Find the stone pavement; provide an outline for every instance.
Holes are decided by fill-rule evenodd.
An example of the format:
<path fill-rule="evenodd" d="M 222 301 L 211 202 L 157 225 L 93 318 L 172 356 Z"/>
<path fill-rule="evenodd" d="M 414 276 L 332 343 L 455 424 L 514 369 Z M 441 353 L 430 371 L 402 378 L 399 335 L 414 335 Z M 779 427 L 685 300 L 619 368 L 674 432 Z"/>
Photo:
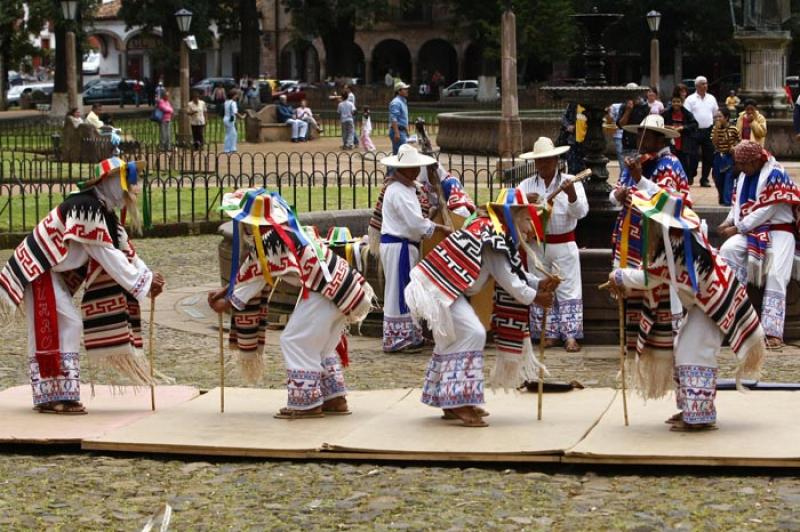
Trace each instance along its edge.
<path fill-rule="evenodd" d="M 153 511 L 166 501 L 174 507 L 173 530 L 295 530 L 299 528 L 370 530 L 560 530 L 593 529 L 665 530 L 799 529 L 800 487 L 795 477 L 779 471 L 733 470 L 543 467 L 516 468 L 455 466 L 421 467 L 363 463 L 299 463 L 279 461 L 148 458 L 12 448 L 0 454 L 0 525 L 3 529 L 138 530 Z M 183 331 L 170 328 L 169 310 L 177 304 L 198 310 L 204 288 L 217 282 L 216 235 L 167 239 L 148 239 L 137 242 L 138 253 L 154 268 L 165 274 L 170 292 L 157 306 L 156 352 L 159 369 L 182 383 L 208 389 L 217 383 L 217 343 L 214 329 Z M 388 356 L 379 351 L 376 339 L 360 339 L 353 344 L 347 385 L 357 390 L 419 386 L 429 357 L 425 354 Z M 567 354 L 561 348 L 548 351 L 546 360 L 555 380 L 578 380 L 588 386 L 612 386 L 617 372 L 616 348 L 588 348 L 584 354 Z M 0 329 L 0 387 L 27 383 L 26 329 L 18 323 Z M 765 380 L 800 380 L 800 352 L 793 347 L 766 360 Z M 278 332 L 269 332 L 264 387 L 282 388 L 284 372 L 277 345 Z M 722 375 L 731 376 L 731 357 L 723 357 Z M 187 311 L 179 321 L 192 317 L 202 323 L 201 312 Z M 231 367 L 229 386 L 243 385 Z M 0 263 L 4 263 L 11 251 L 1 250 Z M 467 428 L 453 436 L 469 437 Z M 104 375 L 95 372 L 94 378 L 102 383 Z M 795 422 L 789 411 L 786 422 Z"/>

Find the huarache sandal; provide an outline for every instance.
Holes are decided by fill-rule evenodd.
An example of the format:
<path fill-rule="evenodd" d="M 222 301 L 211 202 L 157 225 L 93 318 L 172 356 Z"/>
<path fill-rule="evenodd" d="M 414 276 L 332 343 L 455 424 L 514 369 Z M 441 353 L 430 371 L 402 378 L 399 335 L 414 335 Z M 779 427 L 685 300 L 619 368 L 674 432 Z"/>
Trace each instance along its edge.
<path fill-rule="evenodd" d="M 452 412 L 452 409 L 444 409 L 441 419 L 448 420 L 456 420 L 461 419 L 457 415 Z M 490 416 L 489 412 L 479 407 L 473 407 L 474 413 L 481 418 Z"/>
<path fill-rule="evenodd" d="M 576 353 L 581 351 L 581 347 L 575 339 L 571 338 L 565 342 L 565 348 L 566 352 L 571 353 Z"/>
<path fill-rule="evenodd" d="M 35 409 L 37 412 L 46 414 L 69 415 L 85 415 L 88 413 L 85 408 L 80 402 L 74 401 L 59 401 L 38 405 Z"/>
<path fill-rule="evenodd" d="M 775 337 L 769 336 L 771 337 L 767 337 L 767 348 L 772 349 L 779 349 L 784 347 L 784 343 L 781 338 Z"/>
<path fill-rule="evenodd" d="M 559 343 L 558 339 L 552 338 L 546 338 L 544 344 L 545 348 L 550 348 L 557 347 Z"/>
<path fill-rule="evenodd" d="M 674 424 L 678 422 L 682 422 L 682 412 L 678 412 L 663 422 L 666 424 Z"/>
<path fill-rule="evenodd" d="M 293 420 L 300 419 L 321 418 L 325 417 L 321 407 L 308 410 L 301 410 L 284 407 L 279 410 L 273 417 L 279 419 L 284 419 Z"/>
<path fill-rule="evenodd" d="M 718 427 L 713 423 L 692 424 L 688 424 L 681 420 L 672 424 L 669 431 L 682 432 L 701 432 L 718 430 Z"/>
<path fill-rule="evenodd" d="M 343 397 L 338 397 L 324 402 L 322 406 L 322 412 L 326 415 L 343 416 L 352 414 L 348 407 L 347 400 Z"/>
<path fill-rule="evenodd" d="M 449 410 L 460 419 L 463 425 L 461 426 L 473 428 L 488 427 L 488 424 L 469 407 L 458 407 L 460 408 Z"/>

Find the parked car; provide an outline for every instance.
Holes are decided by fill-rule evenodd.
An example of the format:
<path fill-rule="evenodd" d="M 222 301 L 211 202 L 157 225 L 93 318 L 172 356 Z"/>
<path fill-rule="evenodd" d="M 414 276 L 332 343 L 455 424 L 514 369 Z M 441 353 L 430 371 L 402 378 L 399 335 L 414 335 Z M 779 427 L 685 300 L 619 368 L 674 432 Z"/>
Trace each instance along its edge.
<path fill-rule="evenodd" d="M 479 90 L 479 82 L 476 80 L 458 80 L 442 90 L 442 99 L 469 99 L 473 100 L 477 99 Z M 500 93 L 499 88 L 496 87 L 496 98 L 500 99 Z"/>
<path fill-rule="evenodd" d="M 82 65 L 82 73 L 90 75 L 95 74 L 99 74 L 100 65 L 102 56 L 99 52 L 91 51 L 84 55 Z"/>
<path fill-rule="evenodd" d="M 213 77 L 211 78 L 205 78 L 192 86 L 192 90 L 200 91 L 201 96 L 205 101 L 210 101 L 213 91 L 217 84 L 221 84 L 224 88 L 226 92 L 230 89 L 239 86 L 234 78 L 226 77 Z"/>
<path fill-rule="evenodd" d="M 86 105 L 97 103 L 106 104 L 120 104 L 120 94 L 119 87 L 120 79 L 105 78 L 90 86 L 83 94 L 83 100 Z M 126 103 L 133 103 L 134 99 L 134 85 L 138 83 L 140 87 L 143 95 L 143 83 L 135 80 L 125 80 L 126 84 L 128 88 L 126 92 Z"/>
<path fill-rule="evenodd" d="M 21 98 L 25 95 L 31 95 L 36 91 L 44 93 L 47 97 L 52 96 L 54 86 L 53 82 L 48 82 L 44 83 L 35 83 L 23 85 L 14 85 L 7 93 L 7 103 L 9 106 L 14 105 L 19 105 Z"/>
<path fill-rule="evenodd" d="M 9 69 L 8 74 L 8 86 L 11 87 L 24 84 L 24 80 L 22 76 L 17 72 Z"/>

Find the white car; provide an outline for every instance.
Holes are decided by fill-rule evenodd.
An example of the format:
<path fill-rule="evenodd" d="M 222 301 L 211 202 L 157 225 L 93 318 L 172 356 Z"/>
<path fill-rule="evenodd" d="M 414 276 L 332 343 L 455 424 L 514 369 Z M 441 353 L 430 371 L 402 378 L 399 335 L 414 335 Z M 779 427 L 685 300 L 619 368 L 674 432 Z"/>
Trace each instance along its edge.
<path fill-rule="evenodd" d="M 100 53 L 94 51 L 90 51 L 84 55 L 82 65 L 82 73 L 87 75 L 98 74 L 102 57 Z"/>
<path fill-rule="evenodd" d="M 47 95 L 51 95 L 54 88 L 53 82 L 47 82 L 45 83 L 37 83 L 22 85 L 17 85 L 11 88 L 7 93 L 7 105 L 18 105 L 21 97 L 25 92 L 29 94 L 37 90 L 42 92 Z"/>
<path fill-rule="evenodd" d="M 473 100 L 477 99 L 479 91 L 479 84 L 478 80 L 460 80 L 453 83 L 446 88 L 442 90 L 442 98 L 449 98 L 468 99 Z M 496 89 L 497 97 L 498 99 L 500 96 L 499 89 Z"/>

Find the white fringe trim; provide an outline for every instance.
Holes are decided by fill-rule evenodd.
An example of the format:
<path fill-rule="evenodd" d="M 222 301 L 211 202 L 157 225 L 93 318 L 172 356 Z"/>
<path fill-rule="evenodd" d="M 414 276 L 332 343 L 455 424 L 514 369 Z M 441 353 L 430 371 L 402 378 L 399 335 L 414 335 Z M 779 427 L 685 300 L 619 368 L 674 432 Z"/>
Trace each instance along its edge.
<path fill-rule="evenodd" d="M 381 235 L 380 231 L 372 227 L 368 227 L 368 245 L 369 253 L 376 257 L 380 263 L 380 241 Z"/>
<path fill-rule="evenodd" d="M 645 399 L 658 399 L 664 397 L 674 390 L 674 356 L 671 351 L 661 350 L 647 350 L 629 362 L 629 371 L 633 376 L 634 386 L 641 397 Z"/>
<path fill-rule="evenodd" d="M 265 366 L 263 351 L 259 349 L 255 352 L 243 352 L 239 350 L 235 350 L 235 361 L 239 372 L 246 385 L 251 386 L 258 384 L 264 374 Z"/>
<path fill-rule="evenodd" d="M 506 392 L 517 389 L 526 381 L 532 381 L 539 378 L 539 370 L 541 369 L 546 377 L 551 375 L 544 365 L 539 361 L 535 355 L 530 338 L 526 338 L 523 344 L 523 351 L 521 356 L 508 353 L 502 351 L 498 351 L 495 365 L 490 375 L 489 386 L 494 391 L 501 389 Z"/>
<path fill-rule="evenodd" d="M 110 369 L 130 380 L 136 386 L 147 386 L 156 385 L 156 379 L 150 376 L 150 365 L 145 355 L 137 350 L 130 350 L 124 354 L 90 354 L 89 357 L 92 363 L 98 367 L 104 369 Z"/>
<path fill-rule="evenodd" d="M 4 289 L 0 289 L 0 324 L 7 324 L 9 325 L 19 318 L 24 316 L 24 305 L 20 304 L 18 307 Z"/>
<path fill-rule="evenodd" d="M 346 316 L 346 321 L 347 325 L 351 325 L 355 324 L 360 326 L 369 313 L 373 308 L 376 297 L 374 290 L 369 283 L 365 282 L 362 287 L 365 293 L 365 296 L 359 304 Z"/>
<path fill-rule="evenodd" d="M 434 335 L 450 343 L 456 340 L 452 318 L 449 308 L 452 302 L 447 300 L 443 294 L 437 290 L 428 291 L 425 287 L 426 277 L 417 269 L 411 271 L 411 281 L 404 291 L 406 303 L 415 322 L 424 319 Z"/>
<path fill-rule="evenodd" d="M 736 384 L 737 391 L 746 392 L 746 388 L 741 384 L 741 380 L 745 378 L 759 380 L 766 352 L 766 338 L 760 326 L 759 331 L 751 336 L 745 344 L 740 348 L 739 353 L 744 353 L 740 358 L 737 352 L 738 363 L 735 374 Z"/>

